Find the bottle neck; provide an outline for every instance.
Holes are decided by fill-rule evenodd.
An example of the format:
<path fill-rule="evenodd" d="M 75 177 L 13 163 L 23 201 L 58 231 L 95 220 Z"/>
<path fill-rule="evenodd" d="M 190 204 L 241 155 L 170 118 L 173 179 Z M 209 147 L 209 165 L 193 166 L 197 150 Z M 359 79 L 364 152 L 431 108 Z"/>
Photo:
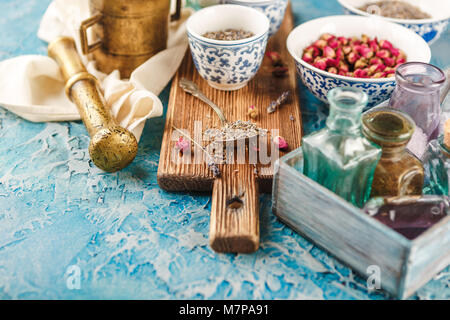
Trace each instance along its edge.
<path fill-rule="evenodd" d="M 326 121 L 326 125 L 329 130 L 337 132 L 343 134 L 354 135 L 359 134 L 361 125 L 361 117 L 362 111 L 356 112 L 351 112 L 339 110 L 338 108 L 330 107 L 330 113 Z"/>
<path fill-rule="evenodd" d="M 399 145 L 393 146 L 381 145 L 380 143 L 380 145 L 382 149 L 382 153 L 381 157 L 382 159 L 397 160 L 402 157 L 402 156 L 406 150 L 406 144 Z"/>

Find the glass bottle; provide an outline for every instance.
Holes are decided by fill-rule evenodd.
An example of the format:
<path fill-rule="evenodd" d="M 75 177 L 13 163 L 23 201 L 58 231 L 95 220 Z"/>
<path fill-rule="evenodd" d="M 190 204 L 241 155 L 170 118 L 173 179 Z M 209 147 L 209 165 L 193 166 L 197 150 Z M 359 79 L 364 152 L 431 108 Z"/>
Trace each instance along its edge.
<path fill-rule="evenodd" d="M 430 140 L 436 139 L 439 134 L 439 125 L 441 112 L 440 101 L 440 90 L 445 82 L 445 75 L 442 70 L 435 66 L 429 64 L 418 62 L 410 62 L 400 65 L 396 70 L 396 87 L 390 99 L 389 106 L 407 113 L 416 122 L 416 129 L 411 140 L 407 147 L 414 154 L 421 160 Z"/>
<path fill-rule="evenodd" d="M 372 186 L 371 197 L 382 196 L 394 196 L 421 195 L 424 178 L 424 170 L 421 161 L 406 149 L 407 144 L 411 138 L 415 127 L 414 121 L 406 114 L 398 110 L 387 108 L 378 108 L 364 113 L 362 120 L 363 134 L 370 140 L 378 145 L 382 147 L 382 154 L 375 171 Z"/>
<path fill-rule="evenodd" d="M 444 127 L 445 132 L 438 139 L 430 141 L 427 151 L 423 157 L 423 161 L 425 169 L 425 173 L 426 181 L 423 190 L 425 194 L 449 195 L 450 167 L 450 120 L 447 120 Z"/>
<path fill-rule="evenodd" d="M 364 92 L 351 88 L 334 88 L 328 92 L 328 100 L 330 104 L 330 112 L 326 122 L 326 127 L 303 138 L 302 143 L 302 148 L 304 155 L 304 174 L 358 207 L 362 207 L 370 194 L 370 189 L 374 171 L 381 154 L 380 148 L 365 138 L 361 132 L 361 117 L 363 108 L 367 105 L 368 97 Z"/>
<path fill-rule="evenodd" d="M 364 208 L 365 212 L 384 224 L 400 233 L 409 239 L 414 239 L 428 229 L 445 217 L 450 213 L 450 205 L 448 196 L 424 195 L 426 196 L 392 197 L 379 197 L 371 198 L 366 204 Z"/>

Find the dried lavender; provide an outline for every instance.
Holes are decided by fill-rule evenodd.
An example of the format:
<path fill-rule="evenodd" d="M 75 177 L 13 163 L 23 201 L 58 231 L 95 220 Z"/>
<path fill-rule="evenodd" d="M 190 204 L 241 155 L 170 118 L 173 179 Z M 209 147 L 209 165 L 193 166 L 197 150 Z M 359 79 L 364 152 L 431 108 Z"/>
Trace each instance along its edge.
<path fill-rule="evenodd" d="M 254 33 L 240 29 L 227 29 L 222 31 L 208 32 L 204 33 L 203 36 L 204 37 L 216 40 L 222 40 L 229 41 L 240 40 L 248 38 L 253 36 L 255 34 Z"/>
<path fill-rule="evenodd" d="M 209 140 L 221 142 L 226 141 L 231 141 L 244 139 L 251 138 L 257 136 L 265 136 L 268 130 L 260 128 L 255 124 L 249 121 L 238 120 L 234 122 L 228 123 L 220 129 L 209 129 L 204 132 L 204 137 Z"/>
<path fill-rule="evenodd" d="M 220 170 L 217 165 L 215 161 L 215 157 L 213 156 L 204 148 L 198 143 L 179 129 L 172 125 L 173 128 L 184 136 L 188 139 L 203 151 L 208 158 L 208 167 L 211 171 L 212 172 L 214 177 L 219 177 L 221 174 Z"/>
<path fill-rule="evenodd" d="M 269 106 L 267 107 L 267 111 L 268 113 L 272 113 L 276 111 L 276 109 L 280 107 L 282 104 L 286 102 L 290 94 L 290 92 L 289 90 L 284 92 L 283 93 L 277 100 L 271 102 Z"/>

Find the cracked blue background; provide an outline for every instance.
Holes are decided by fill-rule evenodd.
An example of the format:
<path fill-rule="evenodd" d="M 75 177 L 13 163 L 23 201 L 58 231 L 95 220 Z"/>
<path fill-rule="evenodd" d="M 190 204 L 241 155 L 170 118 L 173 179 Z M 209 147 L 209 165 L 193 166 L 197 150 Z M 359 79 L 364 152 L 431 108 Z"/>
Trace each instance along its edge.
<path fill-rule="evenodd" d="M 261 195 L 261 248 L 252 255 L 216 254 L 208 247 L 210 196 L 190 193 L 166 193 L 157 186 L 156 177 L 164 121 L 164 117 L 147 121 L 136 160 L 127 168 L 119 173 L 107 174 L 89 165 L 87 149 L 89 139 L 82 122 L 44 123 L 40 124 L 28 122 L 0 108 L 0 299 L 275 299 L 390 299 L 383 291 L 368 293 L 364 282 L 348 268 L 292 231 L 277 220 L 271 212 L 270 195 Z M 23 54 L 46 54 L 46 44 L 38 39 L 36 34 L 40 20 L 50 0 L 1 0 L 0 5 L 0 60 Z M 343 13 L 336 1 L 293 0 L 296 24 L 321 16 Z M 306 134 L 321 127 L 327 114 L 326 107 L 300 85 L 303 118 Z M 450 267 L 413 295 L 412 299 L 450 299 Z M 450 35 L 448 30 L 432 47 L 433 57 L 432 63 L 445 68 L 449 63 Z M 70 290 L 66 284 L 68 266 L 77 265 L 81 273 L 80 290 Z M 167 107 L 169 87 L 159 96 Z"/>

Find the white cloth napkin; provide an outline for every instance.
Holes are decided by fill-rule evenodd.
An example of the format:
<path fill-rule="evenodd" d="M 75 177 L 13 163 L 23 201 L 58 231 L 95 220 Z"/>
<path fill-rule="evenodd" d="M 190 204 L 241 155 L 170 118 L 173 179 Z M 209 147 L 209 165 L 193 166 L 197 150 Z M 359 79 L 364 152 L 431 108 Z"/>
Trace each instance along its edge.
<path fill-rule="evenodd" d="M 180 20 L 170 24 L 167 49 L 155 55 L 135 70 L 131 75 L 129 80 L 120 80 L 120 75 L 117 70 L 107 75 L 96 70 L 95 63 L 90 56 L 81 56 L 89 72 L 93 74 L 100 80 L 106 101 L 117 121 L 124 127 L 131 131 L 139 141 L 146 119 L 161 116 L 163 111 L 163 106 L 158 96 L 170 80 L 178 68 L 185 54 L 188 44 L 185 29 L 185 21 L 192 12 L 190 9 L 184 9 Z M 30 121 L 36 122 L 80 120 L 76 106 L 65 96 L 63 79 L 58 66 L 54 60 L 46 56 L 32 55 L 24 55 L 0 62 L 0 105 L 12 112 Z M 42 19 L 37 37 L 49 43 L 58 36 L 72 36 L 80 49 L 79 42 L 78 29 L 81 22 L 90 16 L 88 5 L 88 0 L 55 0 L 49 6 Z"/>

